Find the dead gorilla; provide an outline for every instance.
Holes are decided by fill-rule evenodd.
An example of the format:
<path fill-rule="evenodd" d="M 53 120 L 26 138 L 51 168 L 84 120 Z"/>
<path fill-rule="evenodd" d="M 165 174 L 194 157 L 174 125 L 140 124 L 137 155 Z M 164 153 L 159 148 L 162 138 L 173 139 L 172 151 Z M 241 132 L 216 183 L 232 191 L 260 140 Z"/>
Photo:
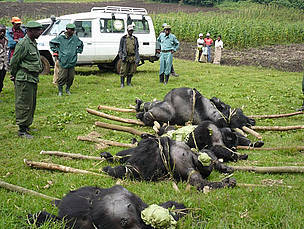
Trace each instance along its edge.
<path fill-rule="evenodd" d="M 52 215 L 46 212 L 41 212 L 28 216 L 32 224 L 35 218 L 36 222 L 36 226 L 40 226 L 45 222 L 49 220 L 58 221 L 64 220 L 67 224 L 67 228 L 80 229 L 121 229 L 125 228 L 132 229 L 152 229 L 153 227 L 146 225 L 141 218 L 141 211 L 148 207 L 138 196 L 119 185 L 106 189 L 88 186 L 70 192 L 61 200 L 57 202 L 58 209 L 58 216 Z M 176 209 L 185 209 L 186 207 L 182 204 L 173 201 L 169 201 L 159 205 L 167 209 L 173 207 Z M 186 209 L 178 214 L 171 214 L 176 221 L 186 213 Z"/>
<path fill-rule="evenodd" d="M 157 121 L 160 123 L 167 123 L 181 125 L 185 125 L 186 122 L 191 121 L 195 126 L 203 121 L 209 120 L 215 123 L 219 127 L 241 128 L 243 126 L 250 126 L 255 125 L 255 121 L 244 115 L 241 109 L 233 109 L 215 97 L 210 100 L 201 95 L 196 89 L 186 88 L 177 88 L 172 90 L 165 96 L 163 101 L 159 101 L 143 103 L 141 100 L 137 99 L 136 104 L 137 118 L 144 122 L 148 126 L 153 126 L 153 122 Z"/>
<path fill-rule="evenodd" d="M 236 146 L 241 145 L 259 147 L 263 145 L 263 141 L 258 141 L 253 143 L 247 138 L 236 132 L 232 131 L 230 127 L 218 128 L 212 121 L 202 121 L 199 125 L 187 126 L 177 129 L 173 126 L 164 125 L 160 128 L 155 125 L 153 129 L 157 128 L 158 132 L 156 133 L 160 136 L 167 136 L 174 140 L 184 141 L 190 148 L 197 148 L 198 150 L 207 149 L 211 150 L 218 159 L 222 159 L 225 161 L 230 161 L 245 160 L 249 157 L 246 154 L 242 155 L 236 153 Z"/>
<path fill-rule="evenodd" d="M 202 163 L 199 159 L 200 154 L 193 152 L 185 143 L 173 140 L 168 137 L 162 137 L 158 138 L 152 137 L 148 137 L 143 139 L 139 142 L 137 147 L 118 152 L 116 155 L 121 157 L 120 162 L 124 164 L 113 168 L 110 166 L 104 167 L 103 170 L 115 178 L 122 178 L 129 177 L 134 179 L 150 181 L 155 181 L 171 177 L 172 178 L 177 181 L 188 181 L 191 185 L 196 186 L 198 190 L 203 190 L 204 186 L 209 186 L 211 189 L 227 187 L 234 187 L 236 183 L 235 179 L 231 178 L 224 179 L 220 182 L 210 182 L 204 179 L 209 176 L 213 168 L 225 173 L 229 173 L 233 172 L 233 169 L 219 162 L 212 152 L 208 150 L 202 151 L 207 154 L 207 158 L 211 160 L 206 164 Z M 100 155 L 106 158 L 110 161 L 113 161 L 113 156 L 109 153 L 105 152 Z"/>

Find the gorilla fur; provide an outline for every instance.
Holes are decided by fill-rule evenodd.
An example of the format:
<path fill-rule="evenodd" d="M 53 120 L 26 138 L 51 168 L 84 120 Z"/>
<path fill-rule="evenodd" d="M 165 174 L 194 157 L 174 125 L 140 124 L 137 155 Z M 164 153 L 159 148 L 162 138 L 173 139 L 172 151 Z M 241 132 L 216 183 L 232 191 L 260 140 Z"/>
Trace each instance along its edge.
<path fill-rule="evenodd" d="M 58 209 L 58 216 L 53 215 L 46 212 L 40 212 L 33 215 L 29 215 L 28 217 L 32 223 L 36 223 L 37 226 L 41 226 L 45 222 L 49 220 L 54 221 L 64 221 L 66 224 L 66 228 L 81 229 L 122 229 L 126 228 L 131 229 L 153 229 L 153 227 L 145 224 L 141 218 L 141 211 L 148 207 L 138 196 L 119 185 L 114 186 L 106 189 L 102 188 L 89 186 L 80 188 L 74 191 L 69 192 L 64 198 L 57 203 Z M 171 214 L 176 221 L 186 213 L 185 206 L 181 204 L 173 201 L 169 201 L 159 205 L 165 208 L 185 209 L 177 214 Z"/>
<path fill-rule="evenodd" d="M 139 180 L 155 181 L 167 178 L 172 178 L 177 181 L 187 181 L 199 190 L 203 190 L 204 186 L 209 186 L 211 189 L 227 187 L 234 187 L 236 183 L 235 179 L 231 178 L 225 179 L 220 182 L 210 182 L 204 179 L 209 176 L 213 168 L 225 173 L 229 173 L 234 172 L 232 168 L 226 166 L 218 161 L 214 154 L 208 150 L 204 150 L 203 152 L 207 153 L 211 159 L 211 163 L 207 165 L 203 165 L 198 159 L 199 154 L 192 151 L 189 146 L 182 142 L 173 140 L 168 137 L 162 137 L 158 138 L 152 137 L 148 137 L 141 140 L 136 147 L 121 151 L 116 154 L 116 156 L 121 157 L 120 162 L 125 165 L 120 165 L 113 168 L 109 166 L 103 168 L 103 171 L 116 178 L 123 178 L 127 177 Z M 105 152 L 100 155 L 106 158 L 110 161 L 113 161 L 113 156 L 109 153 Z"/>
<path fill-rule="evenodd" d="M 189 120 L 192 124 L 196 125 L 206 120 L 209 120 L 213 122 L 219 127 L 241 128 L 243 126 L 248 126 L 255 125 L 255 121 L 244 115 L 241 109 L 233 109 L 215 97 L 210 100 L 201 95 L 196 89 L 186 88 L 176 88 L 172 90 L 165 96 L 163 101 L 157 101 L 145 103 L 138 99 L 136 101 L 137 118 L 144 122 L 145 125 L 152 126 L 154 121 L 158 121 L 160 123 L 168 123 L 172 125 L 176 124 L 179 125 L 185 125 Z"/>

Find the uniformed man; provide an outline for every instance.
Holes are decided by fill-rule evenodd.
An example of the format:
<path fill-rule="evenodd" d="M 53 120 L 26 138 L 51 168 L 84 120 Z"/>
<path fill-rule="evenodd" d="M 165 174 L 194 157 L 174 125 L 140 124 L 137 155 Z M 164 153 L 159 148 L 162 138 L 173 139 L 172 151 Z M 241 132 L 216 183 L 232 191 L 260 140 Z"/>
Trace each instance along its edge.
<path fill-rule="evenodd" d="M 72 86 L 75 74 L 75 67 L 77 60 L 77 54 L 82 53 L 83 49 L 83 43 L 74 33 L 76 28 L 75 24 L 66 24 L 66 32 L 63 34 L 58 36 L 50 41 L 50 47 L 53 52 L 58 54 L 59 66 L 58 81 L 57 79 L 58 89 L 58 95 L 62 97 L 63 90 L 63 86 L 66 85 L 66 93 L 70 96 L 70 87 Z"/>
<path fill-rule="evenodd" d="M 122 87 L 123 89 L 124 85 L 125 78 L 127 78 L 127 85 L 131 87 L 131 80 L 136 70 L 136 64 L 137 66 L 140 60 L 139 53 L 139 47 L 138 40 L 134 35 L 133 37 L 133 33 L 134 29 L 132 24 L 127 27 L 127 34 L 122 37 L 120 41 L 119 51 L 118 53 L 121 60 L 121 67 L 120 71 L 121 81 L 121 89 Z"/>
<path fill-rule="evenodd" d="M 298 110 L 297 108 L 297 111 L 304 111 L 304 99 L 303 97 L 303 101 L 302 108 L 301 106 Z M 302 84 L 302 91 L 304 97 L 304 77 L 303 75 Z"/>
<path fill-rule="evenodd" d="M 159 78 L 161 83 L 167 84 L 168 82 L 173 60 L 173 54 L 179 47 L 179 42 L 174 34 L 171 34 L 171 28 L 168 24 L 164 28 L 165 32 L 160 34 L 157 40 L 160 44 L 161 50 L 160 61 L 160 65 Z"/>
<path fill-rule="evenodd" d="M 42 26 L 39 22 L 30 21 L 26 26 L 27 30 L 27 34 L 22 40 L 17 43 L 14 53 L 11 60 L 11 79 L 15 81 L 15 103 L 16 123 L 19 127 L 18 136 L 30 139 L 34 137 L 29 133 L 29 126 L 32 124 L 36 105 L 37 85 L 39 78 L 39 72 L 41 72 L 43 68 L 41 63 L 40 56 L 37 46 L 36 39 L 41 35 L 42 31 Z"/>

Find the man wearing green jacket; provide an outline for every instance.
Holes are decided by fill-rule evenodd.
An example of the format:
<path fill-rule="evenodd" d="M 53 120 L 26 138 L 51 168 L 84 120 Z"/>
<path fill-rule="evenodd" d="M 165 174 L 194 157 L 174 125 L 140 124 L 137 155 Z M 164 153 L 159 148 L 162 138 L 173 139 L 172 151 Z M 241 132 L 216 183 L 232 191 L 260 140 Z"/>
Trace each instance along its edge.
<path fill-rule="evenodd" d="M 36 39 L 41 35 L 42 31 L 42 26 L 39 22 L 30 21 L 26 26 L 27 30 L 27 34 L 22 40 L 17 43 L 15 50 L 10 63 L 11 73 L 11 78 L 15 83 L 15 103 L 16 123 L 19 127 L 18 135 L 21 137 L 30 139 L 34 137 L 29 133 L 29 127 L 32 123 L 36 106 L 37 84 L 39 81 L 39 74 L 42 70 L 42 64 L 40 59 L 40 55 L 37 46 Z"/>
<path fill-rule="evenodd" d="M 77 54 L 82 53 L 83 49 L 83 43 L 74 33 L 76 27 L 75 24 L 66 24 L 66 31 L 63 35 L 58 36 L 50 41 L 50 47 L 53 52 L 58 54 L 59 65 L 58 86 L 58 96 L 62 96 L 63 91 L 63 87 L 66 83 L 66 93 L 70 96 L 70 88 L 73 83 L 74 78 L 75 74 L 75 67 L 77 60 Z"/>

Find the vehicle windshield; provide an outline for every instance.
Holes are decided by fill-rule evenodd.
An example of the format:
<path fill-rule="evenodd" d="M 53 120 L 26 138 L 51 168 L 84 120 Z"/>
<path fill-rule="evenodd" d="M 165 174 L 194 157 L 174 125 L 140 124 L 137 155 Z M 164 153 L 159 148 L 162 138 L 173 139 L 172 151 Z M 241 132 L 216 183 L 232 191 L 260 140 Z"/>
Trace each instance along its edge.
<path fill-rule="evenodd" d="M 137 34 L 148 34 L 150 33 L 148 21 L 146 20 L 138 20 L 134 19 L 133 18 L 132 23 L 134 26 L 134 33 Z"/>
<path fill-rule="evenodd" d="M 52 36 L 56 36 L 60 34 L 63 31 L 65 31 L 66 27 L 67 24 L 70 23 L 71 20 L 69 19 L 60 19 L 58 20 L 54 23 L 52 27 L 47 34 L 48 35 Z"/>

